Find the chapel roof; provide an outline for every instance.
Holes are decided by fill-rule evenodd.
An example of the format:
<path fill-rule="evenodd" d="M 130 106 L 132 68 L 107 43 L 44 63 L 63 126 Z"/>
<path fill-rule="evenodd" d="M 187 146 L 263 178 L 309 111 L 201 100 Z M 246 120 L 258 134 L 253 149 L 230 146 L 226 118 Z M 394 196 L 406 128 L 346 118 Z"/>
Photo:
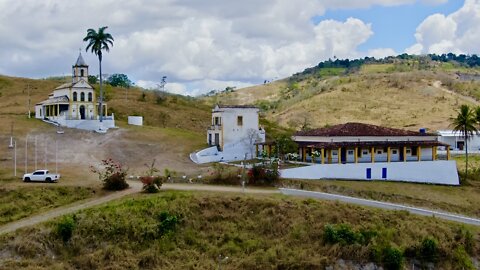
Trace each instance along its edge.
<path fill-rule="evenodd" d="M 299 131 L 295 133 L 295 136 L 319 136 L 330 137 L 353 136 L 435 136 L 437 135 L 418 131 L 413 131 L 391 128 L 368 124 L 361 123 L 349 122 L 350 123 L 341 124 L 323 128 L 316 129 L 305 131 Z"/>
<path fill-rule="evenodd" d="M 76 62 L 74 66 L 84 67 L 88 67 L 88 66 L 84 60 L 82 56 L 81 52 L 80 52 Z"/>
<path fill-rule="evenodd" d="M 39 103 L 36 104 L 38 105 L 42 104 L 43 105 L 56 104 L 65 103 L 69 103 L 69 98 L 66 95 L 62 96 L 50 98 Z"/>

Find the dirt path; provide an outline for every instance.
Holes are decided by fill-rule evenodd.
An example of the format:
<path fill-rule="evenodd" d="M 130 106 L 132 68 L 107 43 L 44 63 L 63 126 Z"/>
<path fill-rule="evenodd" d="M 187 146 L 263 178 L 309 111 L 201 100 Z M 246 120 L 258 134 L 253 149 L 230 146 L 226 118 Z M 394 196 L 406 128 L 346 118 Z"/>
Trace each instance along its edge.
<path fill-rule="evenodd" d="M 130 188 L 126 190 L 109 194 L 103 197 L 91 199 L 89 200 L 80 202 L 76 204 L 60 207 L 53 210 L 32 216 L 0 226 L 0 234 L 10 233 L 18 229 L 38 224 L 63 215 L 69 214 L 88 208 L 115 200 L 125 196 L 140 192 L 142 187 L 141 183 L 137 181 L 129 181 Z M 200 184 L 173 184 L 167 183 L 162 185 L 162 189 L 171 190 L 191 190 L 202 191 L 225 192 L 241 192 L 259 194 L 266 194 L 279 193 L 279 191 L 275 189 L 245 188 L 245 191 L 240 187 L 204 185 Z"/>
<path fill-rule="evenodd" d="M 472 97 L 463 95 L 443 87 L 441 81 L 435 81 L 432 86 L 442 91 L 451 95 L 456 96 L 465 101 L 472 103 L 476 105 L 480 105 L 480 102 L 473 98 Z"/>

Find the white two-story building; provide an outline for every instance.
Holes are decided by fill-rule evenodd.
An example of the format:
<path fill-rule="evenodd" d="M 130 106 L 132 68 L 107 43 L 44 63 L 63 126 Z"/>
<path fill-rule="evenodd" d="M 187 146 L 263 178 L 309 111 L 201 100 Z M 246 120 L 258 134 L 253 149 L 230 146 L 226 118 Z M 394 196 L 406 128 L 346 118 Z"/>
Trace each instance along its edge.
<path fill-rule="evenodd" d="M 110 128 L 115 127 L 114 116 L 107 116 L 107 104 L 103 102 L 103 118 L 101 123 L 99 120 L 99 106 L 94 89 L 88 82 L 88 66 L 80 53 L 75 64 L 72 67 L 72 82 L 66 83 L 58 87 L 49 95 L 48 99 L 36 104 L 35 109 L 35 117 L 61 126 L 103 132 Z"/>
<path fill-rule="evenodd" d="M 207 142 L 210 147 L 190 155 L 193 162 L 200 163 L 240 160 L 253 158 L 255 155 L 255 144 L 265 142 L 265 130 L 259 126 L 259 110 L 256 106 L 242 105 L 216 105 L 212 111 L 212 120 L 211 125 L 207 131 Z"/>

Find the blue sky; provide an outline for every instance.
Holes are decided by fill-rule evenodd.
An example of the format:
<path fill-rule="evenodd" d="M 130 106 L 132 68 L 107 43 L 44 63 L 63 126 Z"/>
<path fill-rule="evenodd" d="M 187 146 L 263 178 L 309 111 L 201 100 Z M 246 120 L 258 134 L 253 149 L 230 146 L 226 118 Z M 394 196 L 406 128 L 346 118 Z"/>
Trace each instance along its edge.
<path fill-rule="evenodd" d="M 361 8 L 352 10 L 344 9 L 329 10 L 322 16 L 317 16 L 312 19 L 315 24 L 323 20 L 330 19 L 344 21 L 350 17 L 359 19 L 366 23 L 370 23 L 374 34 L 364 43 L 357 48 L 361 51 L 366 51 L 377 48 L 391 48 L 400 54 L 407 48 L 416 42 L 414 35 L 417 27 L 429 16 L 436 13 L 445 14 L 449 14 L 455 12 L 463 6 L 464 1 L 458 0 L 450 0 L 443 4 L 428 4 L 420 2 L 395 6 L 386 6 L 374 5 L 368 8 Z"/>

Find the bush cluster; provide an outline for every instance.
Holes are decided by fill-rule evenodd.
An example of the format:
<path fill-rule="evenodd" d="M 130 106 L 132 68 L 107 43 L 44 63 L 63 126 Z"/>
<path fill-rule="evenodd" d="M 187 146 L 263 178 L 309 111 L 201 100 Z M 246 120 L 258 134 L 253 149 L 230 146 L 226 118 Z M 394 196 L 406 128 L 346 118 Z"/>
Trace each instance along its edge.
<path fill-rule="evenodd" d="M 143 185 L 143 191 L 147 192 L 148 193 L 157 193 L 159 190 L 164 181 L 162 177 L 160 176 L 143 176 L 139 178 Z"/>
<path fill-rule="evenodd" d="M 241 170 L 237 171 L 228 170 L 228 167 L 225 166 L 221 164 L 215 163 L 213 166 L 213 171 L 209 177 L 208 176 L 207 182 L 211 184 L 235 185 L 239 185 L 241 182 L 240 178 L 237 176 L 241 175 Z"/>
<path fill-rule="evenodd" d="M 159 214 L 158 220 L 159 218 L 158 233 L 162 236 L 167 235 L 174 231 L 179 221 L 179 218 L 175 215 L 165 211 L 164 211 Z"/>
<path fill-rule="evenodd" d="M 102 160 L 103 169 L 97 169 L 92 166 L 90 167 L 92 172 L 96 173 L 99 177 L 103 184 L 103 188 L 107 190 L 121 190 L 125 189 L 129 187 L 128 183 L 126 182 L 127 170 L 119 163 L 110 158 L 108 159 Z"/>
<path fill-rule="evenodd" d="M 280 175 L 278 168 L 278 163 L 274 162 L 269 164 L 254 165 L 248 172 L 248 183 L 252 185 L 262 185 L 273 186 L 278 182 Z"/>
<path fill-rule="evenodd" d="M 76 225 L 76 222 L 73 216 L 65 216 L 56 224 L 56 228 L 55 230 L 57 234 L 65 243 L 69 241 L 73 235 L 73 231 Z"/>
<path fill-rule="evenodd" d="M 370 243 L 373 238 L 377 236 L 377 232 L 370 230 L 361 230 L 357 232 L 352 229 L 348 224 L 340 224 L 336 225 L 328 224 L 324 226 L 324 240 L 326 243 L 333 244 L 340 243 L 341 245 L 364 244 Z"/>

